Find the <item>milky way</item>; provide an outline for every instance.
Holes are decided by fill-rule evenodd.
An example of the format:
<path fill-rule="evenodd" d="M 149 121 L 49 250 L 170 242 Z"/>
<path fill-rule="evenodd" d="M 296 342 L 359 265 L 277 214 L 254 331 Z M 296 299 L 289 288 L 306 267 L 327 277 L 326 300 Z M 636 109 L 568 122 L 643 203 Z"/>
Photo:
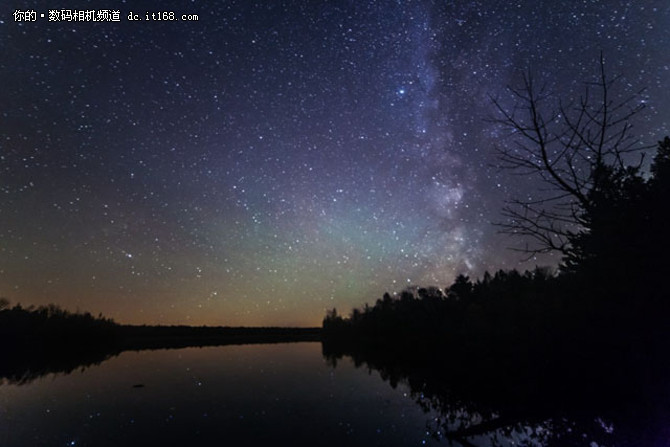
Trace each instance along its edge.
<path fill-rule="evenodd" d="M 151 2 L 122 2 L 118 22 L 49 21 L 49 9 L 105 10 L 116 6 L 95 1 L 21 6 L 36 11 L 36 21 L 14 21 L 15 4 L 0 7 L 0 294 L 23 304 L 59 303 L 68 308 L 99 312 L 123 322 L 253 325 L 318 325 L 326 308 L 347 309 L 415 284 L 447 286 L 458 272 L 475 276 L 500 268 L 531 268 L 537 264 L 557 265 L 558 257 L 520 261 L 519 255 L 504 248 L 517 243 L 499 235 L 495 226 L 504 200 L 534 193 L 539 184 L 497 170 L 494 146 L 507 143 L 500 128 L 490 121 L 492 96 L 511 106 L 505 87 L 518 81 L 520 70 L 530 69 L 560 96 L 575 95 L 597 72 L 601 50 L 612 74 L 621 74 L 620 95 L 647 88 L 638 100 L 647 104 L 634 129 L 644 143 L 652 144 L 669 133 L 670 9 L 666 0 L 641 2 L 607 1 L 371 2 L 160 2 L 160 10 L 196 16 L 198 21 L 128 21 L 128 14 L 159 11 Z"/>

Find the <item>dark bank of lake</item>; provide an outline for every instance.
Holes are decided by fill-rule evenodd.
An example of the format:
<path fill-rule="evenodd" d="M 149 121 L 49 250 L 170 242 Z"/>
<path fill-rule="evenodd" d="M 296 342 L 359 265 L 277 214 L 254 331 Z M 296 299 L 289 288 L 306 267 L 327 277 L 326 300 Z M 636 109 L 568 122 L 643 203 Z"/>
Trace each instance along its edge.
<path fill-rule="evenodd" d="M 662 445 L 670 431 L 649 426 L 653 432 L 623 433 L 607 419 L 595 417 L 588 432 L 568 419 L 526 422 L 511 420 L 509 425 L 486 431 L 487 418 L 496 421 L 496 415 L 481 415 L 456 401 L 444 404 L 450 393 L 435 394 L 435 384 L 427 384 L 383 368 L 378 370 L 359 360 L 356 365 L 349 356 L 324 356 L 320 342 L 233 345 L 122 352 L 106 360 L 68 373 L 49 373 L 19 384 L 4 380 L 0 386 L 0 446 L 123 446 L 170 445 L 199 446 L 227 445 L 236 446 L 304 445 L 317 446 L 400 446 L 441 445 L 468 446 L 547 445 L 548 434 L 566 431 L 565 441 L 579 445 Z M 464 435 L 450 440 L 445 438 L 445 428 Z M 635 426 L 645 430 L 644 420 Z"/>

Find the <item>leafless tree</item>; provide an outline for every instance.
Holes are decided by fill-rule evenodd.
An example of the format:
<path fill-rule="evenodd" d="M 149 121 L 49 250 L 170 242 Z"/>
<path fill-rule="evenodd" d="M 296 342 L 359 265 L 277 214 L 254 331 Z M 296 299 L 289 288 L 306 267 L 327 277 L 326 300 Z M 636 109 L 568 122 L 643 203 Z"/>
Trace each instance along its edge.
<path fill-rule="evenodd" d="M 589 230 L 589 222 L 584 216 L 593 204 L 591 192 L 597 190 L 604 176 L 613 169 L 625 168 L 631 153 L 645 149 L 631 132 L 633 119 L 645 106 L 639 99 L 641 91 L 622 98 L 613 94 L 620 77 L 607 78 L 604 59 L 601 54 L 599 75 L 595 81 L 586 83 L 583 93 L 578 99 L 566 103 L 548 92 L 546 87 L 538 87 L 530 71 L 524 73 L 521 88 L 507 87 L 515 99 L 513 107 L 505 107 L 497 98 L 491 98 L 497 112 L 494 121 L 511 131 L 512 144 L 498 146 L 499 166 L 518 175 L 539 178 L 543 186 L 537 197 L 509 200 L 503 209 L 504 222 L 498 223 L 502 233 L 523 237 L 526 245 L 514 249 L 528 254 L 528 259 L 537 254 L 557 251 L 564 255 L 569 254 L 571 238 L 579 232 Z"/>

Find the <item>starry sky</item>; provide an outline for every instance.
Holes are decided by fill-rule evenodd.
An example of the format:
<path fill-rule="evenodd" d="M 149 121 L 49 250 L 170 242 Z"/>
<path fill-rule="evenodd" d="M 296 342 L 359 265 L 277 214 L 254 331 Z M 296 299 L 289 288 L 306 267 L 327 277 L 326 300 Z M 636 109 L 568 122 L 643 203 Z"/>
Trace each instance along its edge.
<path fill-rule="evenodd" d="M 647 88 L 638 99 L 647 106 L 633 124 L 642 142 L 652 145 L 670 132 L 670 4 L 667 0 L 493 1 L 197 1 L 133 2 L 71 0 L 67 2 L 7 1 L 0 6 L 0 294 L 23 305 L 57 303 L 71 310 L 100 312 L 122 323 L 304 326 L 319 325 L 327 308 L 349 309 L 411 285 L 448 286 L 458 272 L 476 276 L 488 270 L 558 264 L 555 256 L 521 262 L 521 255 L 505 248 L 517 244 L 501 235 L 492 223 L 499 221 L 503 200 L 531 195 L 542 185 L 497 169 L 494 146 L 507 143 L 499 126 L 487 119 L 494 115 L 490 95 L 510 105 L 506 86 L 518 84 L 520 71 L 529 68 L 559 95 L 572 95 L 597 74 L 599 53 L 603 51 L 609 73 L 622 75 L 620 95 Z M 119 22 L 48 21 L 49 9 L 120 10 Z M 128 21 L 128 15 L 161 11 L 197 15 L 198 21 Z M 37 21 L 15 22 L 14 10 L 36 10 Z"/>

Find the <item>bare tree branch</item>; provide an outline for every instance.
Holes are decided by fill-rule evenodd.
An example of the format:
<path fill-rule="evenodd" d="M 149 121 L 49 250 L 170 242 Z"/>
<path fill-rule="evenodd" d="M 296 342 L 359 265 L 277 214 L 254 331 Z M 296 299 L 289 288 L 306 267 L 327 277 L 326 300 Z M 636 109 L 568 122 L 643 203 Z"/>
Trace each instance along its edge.
<path fill-rule="evenodd" d="M 609 78 L 606 74 L 604 56 L 600 55 L 598 76 L 594 81 L 586 83 L 583 94 L 576 101 L 564 102 L 548 93 L 545 87 L 538 89 L 530 71 L 523 73 L 520 88 L 507 87 L 516 103 L 506 108 L 498 98 L 490 97 L 497 115 L 492 121 L 509 130 L 513 141 L 511 145 L 497 146 L 500 168 L 508 170 L 514 174 L 537 178 L 547 186 L 540 191 L 541 196 L 522 200 L 516 199 L 507 203 L 501 212 L 506 221 L 497 224 L 502 233 L 523 237 L 525 245 L 517 250 L 532 255 L 556 251 L 565 255 L 569 253 L 571 239 L 580 232 L 589 231 L 589 221 L 583 216 L 593 205 L 592 192 L 599 187 L 603 176 L 609 168 L 624 168 L 629 154 L 645 149 L 632 132 L 632 119 L 645 108 L 642 102 L 636 103 L 642 91 L 616 101 L 614 91 L 620 77 Z"/>

